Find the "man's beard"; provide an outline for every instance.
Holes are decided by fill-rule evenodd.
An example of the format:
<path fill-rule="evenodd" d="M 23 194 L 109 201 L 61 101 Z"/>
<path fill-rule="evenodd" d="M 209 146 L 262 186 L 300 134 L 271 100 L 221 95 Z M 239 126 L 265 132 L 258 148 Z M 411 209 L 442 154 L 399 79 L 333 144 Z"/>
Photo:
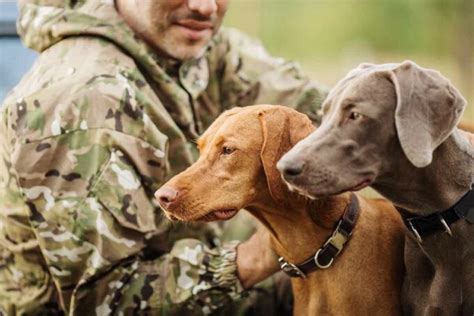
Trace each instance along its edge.
<path fill-rule="evenodd" d="M 168 16 L 162 15 L 158 15 L 153 19 L 153 23 L 156 27 L 157 34 L 161 34 L 163 36 L 157 41 L 155 41 L 155 47 L 163 54 L 178 60 L 196 59 L 202 57 L 206 51 L 212 38 L 219 28 L 220 23 L 218 23 L 216 14 L 210 17 L 204 16 L 196 12 L 191 12 L 187 10 L 177 11 Z M 200 45 L 200 47 L 193 47 L 193 43 L 191 41 L 187 42 L 185 40 L 181 42 L 168 33 L 172 26 L 177 24 L 181 20 L 194 20 L 202 22 L 208 22 L 212 24 L 213 28 L 213 32 L 211 38 L 209 38 L 207 43 L 203 44 L 196 43 L 196 45 Z M 166 26 L 158 22 L 166 21 Z"/>
<path fill-rule="evenodd" d="M 166 55 L 178 60 L 184 61 L 190 59 L 197 59 L 203 56 L 207 49 L 212 38 L 204 45 L 201 44 L 199 47 L 194 47 L 186 43 L 177 43 L 176 39 L 169 36 L 165 36 L 160 42 L 158 47 L 157 47 L 160 51 Z"/>

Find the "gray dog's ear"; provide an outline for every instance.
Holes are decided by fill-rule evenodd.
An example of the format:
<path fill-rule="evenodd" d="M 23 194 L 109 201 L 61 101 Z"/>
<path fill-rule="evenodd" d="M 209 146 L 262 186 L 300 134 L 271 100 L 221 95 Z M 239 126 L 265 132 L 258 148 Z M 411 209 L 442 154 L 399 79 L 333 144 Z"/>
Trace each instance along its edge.
<path fill-rule="evenodd" d="M 288 189 L 281 177 L 281 175 L 276 167 L 278 160 L 298 142 L 302 139 L 310 134 L 314 129 L 311 120 L 305 115 L 289 108 L 278 106 L 272 108 L 258 113 L 262 128 L 263 136 L 263 142 L 260 155 L 270 194 L 275 201 L 284 203 L 287 199 Z"/>
<path fill-rule="evenodd" d="M 437 71 L 422 68 L 410 61 L 406 61 L 389 71 L 389 75 L 395 87 L 397 98 L 395 113 L 395 121 L 398 137 L 405 155 L 413 165 L 419 168 L 425 167 L 431 163 L 433 151 L 447 138 L 456 126 L 466 105 L 466 101 L 455 87 Z"/>

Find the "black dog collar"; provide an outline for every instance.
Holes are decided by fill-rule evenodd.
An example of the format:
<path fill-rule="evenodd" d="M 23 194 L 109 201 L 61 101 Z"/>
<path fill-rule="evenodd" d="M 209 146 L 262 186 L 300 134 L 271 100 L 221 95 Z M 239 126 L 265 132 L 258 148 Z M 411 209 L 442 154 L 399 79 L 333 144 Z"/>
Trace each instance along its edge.
<path fill-rule="evenodd" d="M 359 213 L 359 205 L 357 197 L 352 192 L 351 195 L 350 202 L 346 208 L 333 233 L 326 241 L 322 247 L 316 251 L 315 255 L 309 258 L 302 263 L 297 265 L 286 261 L 283 257 L 279 257 L 280 268 L 291 277 L 299 277 L 306 278 L 307 274 L 318 269 L 325 269 L 330 267 L 335 259 L 343 249 L 345 243 L 349 240 L 355 226 Z"/>
<path fill-rule="evenodd" d="M 447 210 L 426 216 L 420 216 L 408 217 L 403 215 L 407 213 L 402 210 L 402 215 L 405 224 L 407 227 L 415 236 L 420 243 L 422 242 L 422 238 L 441 231 L 446 231 L 450 236 L 452 233 L 449 225 L 460 219 L 464 219 L 471 224 L 474 224 L 474 189 L 471 189 L 453 206 Z"/>

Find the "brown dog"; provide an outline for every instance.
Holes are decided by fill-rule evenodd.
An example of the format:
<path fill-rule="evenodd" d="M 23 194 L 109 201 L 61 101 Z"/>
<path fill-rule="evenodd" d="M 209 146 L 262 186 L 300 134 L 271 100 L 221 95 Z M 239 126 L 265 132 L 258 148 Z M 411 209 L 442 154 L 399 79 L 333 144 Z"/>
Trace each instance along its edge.
<path fill-rule="evenodd" d="M 330 93 L 323 106 L 325 114 L 321 125 L 318 130 L 297 145 L 281 159 L 277 166 L 291 185 L 312 196 L 323 196 L 361 188 L 370 185 L 397 205 L 406 218 L 408 236 L 405 248 L 405 264 L 407 271 L 403 289 L 406 314 L 423 315 L 474 315 L 474 202 L 471 189 L 474 178 L 474 147 L 466 140 L 474 136 L 455 128 L 467 103 L 457 89 L 438 72 L 422 68 L 411 62 L 399 64 L 375 65 L 365 64 L 351 72 Z"/>
<path fill-rule="evenodd" d="M 201 156 L 197 162 L 186 170 L 173 178 L 157 191 L 156 195 L 169 218 L 185 221 L 229 219 L 241 209 L 245 208 L 268 228 L 272 236 L 272 246 L 276 253 L 290 263 L 300 263 L 314 256 L 317 251 L 333 233 L 335 226 L 349 207 L 355 205 L 349 193 L 318 200 L 309 200 L 288 190 L 276 168 L 276 163 L 281 156 L 300 140 L 314 130 L 312 123 L 306 116 L 288 108 L 279 106 L 260 105 L 230 110 L 221 115 L 209 128 L 198 141 Z M 359 196 L 358 216 L 353 233 L 341 253 L 327 269 L 319 269 L 307 274 L 307 279 L 299 277 L 291 278 L 295 300 L 294 315 L 398 315 L 401 311 L 400 301 L 401 281 L 403 277 L 403 231 L 401 219 L 391 204 L 382 200 L 367 200 Z M 330 244 L 337 246 L 343 236 L 335 234 Z"/>

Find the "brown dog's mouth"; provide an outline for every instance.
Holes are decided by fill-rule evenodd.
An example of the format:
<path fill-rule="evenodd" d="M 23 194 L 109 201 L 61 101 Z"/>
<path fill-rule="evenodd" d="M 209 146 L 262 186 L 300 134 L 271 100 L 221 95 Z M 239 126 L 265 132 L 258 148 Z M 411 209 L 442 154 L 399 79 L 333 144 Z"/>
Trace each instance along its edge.
<path fill-rule="evenodd" d="M 220 220 L 227 220 L 233 217 L 237 214 L 238 210 L 239 209 L 229 209 L 225 210 L 219 210 L 213 211 L 201 217 L 196 219 L 198 221 L 204 221 L 208 222 Z"/>
<path fill-rule="evenodd" d="M 237 214 L 238 210 L 239 209 L 226 209 L 224 210 L 220 210 L 212 211 L 202 216 L 194 218 L 186 218 L 182 216 L 177 216 L 168 212 L 166 212 L 167 217 L 171 220 L 174 221 L 202 221 L 209 222 L 221 220 L 227 220 L 233 217 Z"/>

